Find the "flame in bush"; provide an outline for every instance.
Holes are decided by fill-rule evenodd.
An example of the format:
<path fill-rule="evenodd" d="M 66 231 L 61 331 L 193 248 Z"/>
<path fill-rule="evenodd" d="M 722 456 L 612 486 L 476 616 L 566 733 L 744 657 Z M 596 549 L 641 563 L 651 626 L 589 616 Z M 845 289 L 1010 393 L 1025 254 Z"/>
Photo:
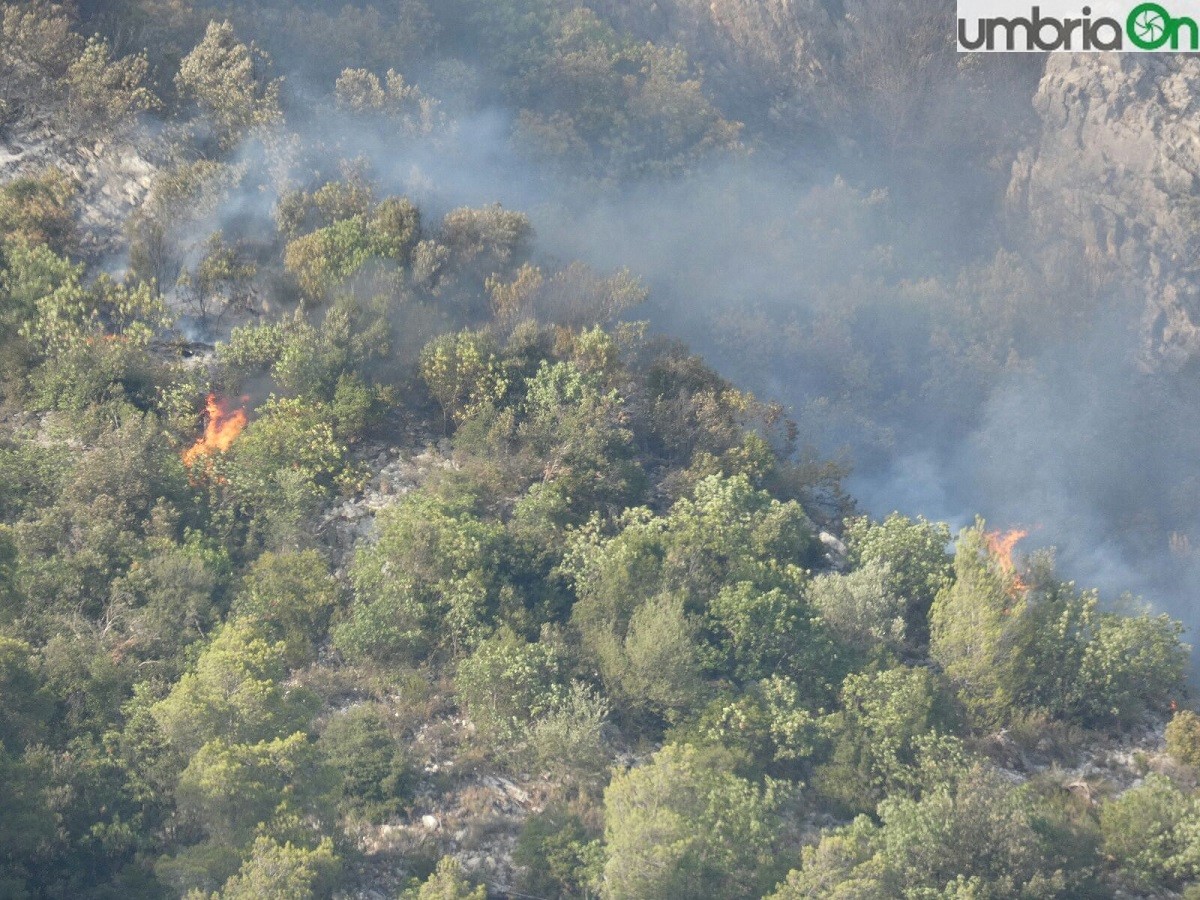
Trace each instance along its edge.
<path fill-rule="evenodd" d="M 209 394 L 206 400 L 207 420 L 204 435 L 182 454 L 182 459 L 185 466 L 191 467 L 202 457 L 211 456 L 214 452 L 226 452 L 247 424 L 247 415 L 243 406 L 231 411 L 226 403 L 213 394 Z"/>
<path fill-rule="evenodd" d="M 1015 564 L 1012 555 L 1016 545 L 1030 533 L 1026 530 L 1016 529 L 1005 532 L 990 532 L 986 534 L 987 549 L 1006 579 L 1010 579 L 1011 586 L 1014 591 L 1027 591 L 1027 586 L 1017 573 Z"/>

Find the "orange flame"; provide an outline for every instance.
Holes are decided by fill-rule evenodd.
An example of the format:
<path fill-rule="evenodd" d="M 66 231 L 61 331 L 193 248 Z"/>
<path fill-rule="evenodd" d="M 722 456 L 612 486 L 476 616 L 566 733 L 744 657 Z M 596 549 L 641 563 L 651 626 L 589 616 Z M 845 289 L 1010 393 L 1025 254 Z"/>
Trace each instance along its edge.
<path fill-rule="evenodd" d="M 226 452 L 247 424 L 247 415 L 243 406 L 230 412 L 225 403 L 214 394 L 209 394 L 206 400 L 207 421 L 204 435 L 182 453 L 182 460 L 185 466 L 191 467 L 202 457 L 211 456 L 214 452 Z"/>
<path fill-rule="evenodd" d="M 1016 529 L 1004 533 L 998 532 L 990 532 L 985 535 L 988 552 L 996 562 L 1003 575 L 1010 581 L 1013 592 L 1026 591 L 1028 587 L 1017 572 L 1012 554 L 1017 544 L 1029 534 L 1028 530 Z"/>

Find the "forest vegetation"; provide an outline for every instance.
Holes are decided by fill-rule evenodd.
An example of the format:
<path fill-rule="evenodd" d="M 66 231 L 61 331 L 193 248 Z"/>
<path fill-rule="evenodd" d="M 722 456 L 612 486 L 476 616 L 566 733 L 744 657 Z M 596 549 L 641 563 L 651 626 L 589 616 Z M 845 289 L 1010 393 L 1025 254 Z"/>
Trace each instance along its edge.
<path fill-rule="evenodd" d="M 1200 721 L 1186 683 L 1193 664 L 1182 624 L 1148 599 L 1077 586 L 1047 549 L 1023 554 L 1014 522 L 954 524 L 914 515 L 869 516 L 846 490 L 847 460 L 825 452 L 820 423 L 852 414 L 883 429 L 887 412 L 928 404 L 932 429 L 970 415 L 985 385 L 1079 322 L 1088 308 L 1049 300 L 1024 262 L 979 264 L 987 278 L 907 280 L 891 298 L 922 337 L 913 344 L 842 286 L 804 327 L 749 314 L 726 330 L 745 367 L 771 368 L 782 344 L 828 362 L 827 403 L 799 409 L 752 390 L 675 338 L 638 270 L 563 257 L 532 211 L 397 186 L 404 160 L 442 157 L 466 179 L 489 141 L 525 176 L 592 198 L 634 194 L 708 166 L 770 156 L 791 127 L 827 148 L 854 123 L 860 141 L 900 157 L 927 152 L 932 113 L 917 96 L 947 79 L 986 97 L 988 80 L 934 48 L 919 66 L 869 51 L 886 43 L 846 0 L 842 28 L 860 27 L 861 57 L 839 57 L 831 91 L 788 123 L 755 100 L 771 81 L 710 34 L 657 35 L 652 4 L 524 0 L 268 0 L 237 4 L 203 0 L 5 2 L 0 23 L 0 127 L 8 160 L 0 190 L 0 896 L 15 898 L 471 898 L 899 898 L 1200 897 Z M 817 232 L 867 231 L 881 196 L 838 178 Z M 977 160 L 1012 152 L 1000 127 L 960 138 Z M 725 38 L 767 26 L 731 2 Z M 887 365 L 921 392 L 899 395 Z M 500 139 L 485 112 L 507 110 Z"/>

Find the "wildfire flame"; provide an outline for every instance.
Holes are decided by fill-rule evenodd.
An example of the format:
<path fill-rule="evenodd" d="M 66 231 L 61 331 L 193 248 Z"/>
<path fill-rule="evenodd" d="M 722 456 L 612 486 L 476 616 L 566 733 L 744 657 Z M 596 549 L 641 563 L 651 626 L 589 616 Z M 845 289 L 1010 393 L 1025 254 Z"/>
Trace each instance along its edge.
<path fill-rule="evenodd" d="M 1010 580 L 1013 591 L 1026 591 L 1028 587 L 1017 573 L 1012 554 L 1017 544 L 1029 534 L 1028 530 L 1017 529 L 1006 532 L 988 532 L 985 537 L 988 551 L 1005 577 Z"/>
<path fill-rule="evenodd" d="M 231 411 L 226 403 L 213 394 L 209 394 L 206 400 L 206 409 L 207 419 L 204 435 L 182 453 L 182 460 L 185 466 L 192 467 L 200 458 L 210 456 L 214 453 L 227 451 L 247 424 L 247 415 L 243 406 Z"/>

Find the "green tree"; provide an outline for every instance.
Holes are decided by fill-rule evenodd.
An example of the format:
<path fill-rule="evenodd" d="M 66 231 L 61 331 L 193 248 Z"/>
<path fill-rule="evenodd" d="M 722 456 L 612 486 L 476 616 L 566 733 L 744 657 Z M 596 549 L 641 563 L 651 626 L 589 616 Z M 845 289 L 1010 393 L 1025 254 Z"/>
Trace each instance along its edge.
<path fill-rule="evenodd" d="M 603 669 L 622 698 L 634 709 L 661 715 L 669 721 L 676 720 L 700 704 L 709 691 L 704 679 L 702 650 L 698 622 L 686 613 L 681 598 L 664 595 L 651 598 L 638 607 L 630 618 L 623 640 L 618 643 L 612 639 L 593 648 L 600 658 Z"/>
<path fill-rule="evenodd" d="M 433 340 L 422 350 L 420 360 L 420 374 L 434 398 L 442 408 L 444 420 L 447 428 L 450 422 L 459 420 L 479 405 L 498 401 L 508 389 L 508 384 L 498 365 L 494 348 L 490 339 L 484 332 L 463 331 L 456 334 L 446 334 Z"/>
<path fill-rule="evenodd" d="M 251 128 L 275 123 L 282 118 L 279 104 L 280 82 L 268 80 L 265 73 L 270 61 L 254 47 L 239 42 L 231 22 L 209 22 L 203 39 L 182 61 L 175 82 L 180 94 L 193 102 L 211 124 L 218 144 L 222 149 L 229 149 Z"/>
<path fill-rule="evenodd" d="M 657 715 L 681 711 L 705 697 L 701 677 L 710 665 L 715 673 L 756 681 L 777 670 L 818 694 L 826 692 L 837 652 L 815 621 L 804 596 L 813 538 L 811 522 L 797 503 L 782 503 L 753 488 L 745 475 L 726 479 L 713 475 L 696 485 L 694 499 L 680 500 L 667 515 L 655 517 L 648 510 L 627 510 L 616 535 L 608 539 L 590 530 L 582 530 L 564 566 L 575 580 L 578 599 L 571 618 L 582 636 L 585 651 L 595 657 L 607 691 L 622 704 Z"/>
<path fill-rule="evenodd" d="M 288 842 L 281 844 L 269 836 L 260 836 L 255 840 L 250 854 L 236 876 L 227 881 L 221 891 L 213 896 L 214 900 L 258 900 L 269 897 L 273 900 L 313 900 L 328 895 L 341 868 L 330 838 L 323 838 L 314 849 L 305 849 Z"/>
<path fill-rule="evenodd" d="M 571 897 L 589 894 L 593 883 L 598 880 L 603 861 L 601 843 L 592 837 L 579 816 L 561 807 L 553 807 L 529 816 L 519 836 L 513 854 L 514 863 L 524 868 L 521 890 L 545 897 Z"/>
<path fill-rule="evenodd" d="M 1195 767 L 1200 766 L 1200 717 L 1194 711 L 1185 709 L 1177 712 L 1165 728 L 1166 749 L 1172 758 L 1183 764 Z"/>
<path fill-rule="evenodd" d="M 306 235 L 297 238 L 287 245 L 284 264 L 306 298 L 316 301 L 324 300 L 332 291 L 361 269 L 372 257 L 372 249 L 364 220 L 359 217 L 339 221 Z"/>
<path fill-rule="evenodd" d="M 45 794 L 48 784 L 38 767 L 30 765 L 19 753 L 0 747 L 0 801 L 5 812 L 0 819 L 0 893 L 16 898 L 33 897 L 41 874 L 34 868 L 44 861 L 40 856 L 57 838 L 53 811 L 49 808 Z"/>
<path fill-rule="evenodd" d="M 1128 614 L 1101 611 L 1097 592 L 1076 592 L 1073 584 L 1050 581 L 1030 591 L 1021 612 L 1006 625 L 1006 641 L 1011 649 L 1002 672 L 1007 692 L 1019 706 L 1090 726 L 1129 725 L 1149 712 L 1165 710 L 1169 699 L 1179 691 L 1185 669 L 1187 649 L 1181 642 L 1182 626 L 1166 617 L 1133 610 Z"/>
<path fill-rule="evenodd" d="M 840 709 L 821 724 L 833 743 L 831 760 L 817 768 L 813 783 L 821 793 L 839 807 L 853 813 L 871 813 L 887 796 L 918 795 L 921 785 L 923 754 L 932 747 L 926 738 L 934 737 L 936 729 L 946 730 L 951 723 L 948 705 L 939 693 L 934 677 L 925 669 L 896 668 L 873 674 L 851 674 L 843 684 Z"/>
<path fill-rule="evenodd" d="M 248 526 L 248 543 L 258 542 L 276 548 L 301 542 L 321 504 L 352 479 L 347 462 L 347 448 L 336 437 L 331 408 L 323 404 L 271 397 L 259 407 L 253 420 L 225 454 L 213 461 L 213 484 L 220 512 L 228 518 L 230 530 Z"/>
<path fill-rule="evenodd" d="M 1165 616 L 1154 617 L 1144 610 L 1132 615 L 1101 611 L 1097 592 L 1079 592 L 1072 583 L 1058 582 L 1043 564 L 1030 585 L 1019 581 L 1006 563 L 991 550 L 981 522 L 961 534 L 955 561 L 955 583 L 939 593 L 931 613 L 931 652 L 957 686 L 976 723 L 986 725 L 1002 723 L 1021 713 L 1035 713 L 1090 726 L 1127 725 L 1149 711 L 1163 709 L 1182 681 L 1187 649 L 1181 642 L 1182 627 Z"/>
<path fill-rule="evenodd" d="M 647 900 L 700 896 L 715 898 L 754 896 L 769 886 L 781 874 L 779 866 L 787 858 L 778 845 L 780 787 L 769 782 L 762 788 L 731 774 L 727 757 L 686 745 L 670 745 L 655 754 L 650 763 L 616 775 L 605 792 L 605 845 L 607 853 L 601 894 L 613 900 L 628 898 Z"/>
<path fill-rule="evenodd" d="M 930 612 L 931 654 L 957 686 L 969 710 L 977 720 L 988 723 L 1000 720 L 1012 709 L 1012 698 L 1004 694 L 1005 625 L 1014 616 L 1019 616 L 1024 603 L 1023 593 L 1014 589 L 1011 575 L 1003 571 L 989 551 L 982 521 L 960 533 L 954 560 L 954 581 L 938 593 Z"/>
<path fill-rule="evenodd" d="M 15 178 L 0 188 L 0 231 L 8 242 L 32 248 L 43 244 L 56 254 L 67 254 L 76 247 L 77 233 L 72 204 L 79 186 L 66 173 L 58 169 L 50 169 L 39 175 Z"/>
<path fill-rule="evenodd" d="M 219 737 L 207 742 L 193 755 L 180 775 L 176 792 L 177 802 L 183 815 L 201 826 L 209 837 L 217 843 L 240 848 L 252 838 L 256 829 L 290 813 L 310 816 L 328 821 L 327 801 L 333 787 L 331 775 L 315 745 L 303 731 L 288 736 L 250 743 L 231 743 Z"/>
<path fill-rule="evenodd" d="M 438 863 L 434 872 L 422 883 L 410 888 L 402 895 L 404 900 L 486 900 L 487 891 L 483 885 L 472 887 L 470 882 L 466 879 L 458 862 L 453 857 L 443 857 Z"/>
<path fill-rule="evenodd" d="M 315 550 L 277 553 L 265 552 L 251 565 L 234 600 L 233 612 L 252 621 L 264 638 L 284 643 L 287 663 L 294 667 L 313 660 L 317 646 L 325 632 L 338 599 L 337 584 L 331 576 L 325 559 Z"/>
<path fill-rule="evenodd" d="M 686 722 L 669 732 L 668 738 L 676 742 L 688 742 L 725 747 L 748 758 L 747 772 L 789 776 L 800 774 L 802 767 L 809 765 L 824 742 L 823 721 L 805 706 L 807 700 L 794 682 L 780 675 L 744 687 L 733 695 L 719 696 L 706 706 L 694 720 Z"/>
<path fill-rule="evenodd" d="M 1092 639 L 1086 645 L 1080 670 L 1081 694 L 1084 699 L 1081 710 L 1084 721 L 1126 723 L 1136 721 L 1148 711 L 1163 711 L 1184 681 L 1190 647 L 1182 643 L 1183 625 L 1165 615 L 1156 616 L 1143 612 L 1136 615 L 1102 614 Z"/>
<path fill-rule="evenodd" d="M 865 517 L 848 520 L 846 524 L 845 539 L 854 566 L 886 566 L 888 592 L 905 603 L 904 617 L 906 636 L 916 646 L 924 646 L 929 636 L 929 611 L 938 593 L 949 586 L 953 578 L 953 565 L 947 550 L 951 538 L 949 528 L 945 523 L 931 523 L 922 517 L 912 520 L 894 512 L 878 524 Z"/>
<path fill-rule="evenodd" d="M 377 392 L 366 383 L 371 369 L 378 371 L 378 363 L 389 355 L 391 334 L 384 303 L 341 295 L 325 309 L 318 325 L 301 313 L 287 319 L 233 328 L 228 341 L 218 345 L 217 352 L 231 392 L 251 380 L 268 375 L 289 396 L 328 405 L 339 437 L 357 436 L 376 406 Z"/>
<path fill-rule="evenodd" d="M 497 610 L 504 582 L 502 569 L 504 534 L 500 526 L 479 520 L 462 504 L 443 502 L 425 494 L 414 494 L 379 514 L 379 541 L 361 547 L 350 569 L 356 597 L 348 618 L 334 629 L 334 644 L 354 660 L 417 664 L 433 650 L 469 648 L 482 639 Z"/>
<path fill-rule="evenodd" d="M 361 214 L 335 221 L 310 233 L 295 238 L 286 247 L 284 259 L 286 268 L 295 279 L 305 296 L 313 300 L 325 300 L 332 291 L 361 270 L 372 260 L 388 261 L 401 266 L 406 265 L 420 235 L 420 213 L 409 200 L 402 198 L 389 198 L 376 205 L 369 215 Z"/>
<path fill-rule="evenodd" d="M 592 510 L 615 511 L 628 505 L 640 494 L 646 480 L 634 457 L 633 435 L 627 426 L 628 416 L 624 402 L 615 390 L 606 390 L 600 374 L 581 371 L 573 362 L 542 363 L 535 375 L 527 381 L 523 420 L 518 427 L 518 435 L 542 466 L 542 492 L 552 492 L 559 502 L 544 496 L 539 499 L 545 509 L 558 506 L 569 514 L 553 516 L 557 525 L 581 524 Z"/>
<path fill-rule="evenodd" d="M 14 241 L 6 246 L 0 265 L 0 295 L 6 299 L 5 324 L 20 341 L 9 348 L 32 390 L 32 407 L 80 410 L 99 402 L 132 398 L 146 409 L 153 394 L 154 363 L 144 352 L 151 339 L 166 322 L 165 306 L 150 285 L 133 281 L 117 282 L 103 274 L 90 281 L 84 278 L 84 267 L 55 254 L 49 247 Z"/>
<path fill-rule="evenodd" d="M 829 640 L 823 635 L 805 595 L 796 586 L 765 589 L 747 580 L 721 588 L 710 604 L 705 624 L 709 633 L 715 635 L 726 664 L 716 669 L 730 671 L 740 682 L 753 682 L 781 669 L 793 676 L 797 675 L 794 665 L 803 665 L 805 656 L 822 646 L 832 651 L 832 658 L 836 660 L 836 651 Z M 804 647 L 806 637 L 816 646 Z"/>
<path fill-rule="evenodd" d="M 45 691 L 43 683 L 36 670 L 32 647 L 27 643 L 0 635 L 0 695 L 5 699 L 0 708 L 0 746 L 17 755 L 27 746 L 38 742 L 44 735 L 52 713 L 52 697 Z"/>
<path fill-rule="evenodd" d="M 88 285 L 84 278 L 84 267 L 57 255 L 46 246 L 18 243 L 6 244 L 0 281 L 0 290 L 8 300 L 10 324 L 31 342 L 35 352 L 45 357 L 68 352 L 97 341 L 130 341 L 143 349 L 165 318 L 161 300 L 144 284 L 121 284 L 103 276 Z"/>
<path fill-rule="evenodd" d="M 335 715 L 326 723 L 317 744 L 328 766 L 340 776 L 342 809 L 371 821 L 381 821 L 397 814 L 408 799 L 414 785 L 415 775 L 403 748 L 390 731 L 387 720 L 379 708 L 370 704 L 359 704 Z"/>
<path fill-rule="evenodd" d="M 1149 775 L 1143 783 L 1106 802 L 1099 810 L 1104 853 L 1116 863 L 1120 878 L 1136 891 L 1176 889 L 1200 876 L 1200 808 L 1196 801 L 1163 776 Z"/>
<path fill-rule="evenodd" d="M 874 562 L 864 564 L 846 574 L 829 573 L 814 577 L 808 592 L 809 599 L 831 631 L 845 643 L 867 656 L 878 647 L 899 649 L 905 638 L 905 599 L 893 592 L 890 564 Z"/>
<path fill-rule="evenodd" d="M 472 722 L 486 740 L 501 744 L 512 741 L 519 736 L 530 722 L 551 708 L 556 694 L 563 690 L 560 681 L 562 664 L 554 647 L 540 642 L 528 643 L 505 625 L 494 636 L 480 643 L 471 654 L 460 661 L 455 680 L 455 688 Z"/>
<path fill-rule="evenodd" d="M 338 106 L 353 113 L 383 115 L 397 123 L 404 133 L 415 136 L 432 134 L 443 122 L 445 117 L 440 114 L 438 101 L 422 92 L 416 85 L 410 84 L 395 70 L 389 69 L 382 80 L 371 71 L 363 69 L 345 69 L 337 79 L 334 92 Z"/>
<path fill-rule="evenodd" d="M 156 108 L 159 104 L 152 91 L 143 85 L 149 70 L 149 62 L 144 54 L 114 60 L 109 42 L 94 36 L 86 42 L 79 55 L 70 65 L 64 78 L 66 93 L 64 120 L 73 131 L 86 134 L 111 132 L 127 128 L 138 114 Z"/>
<path fill-rule="evenodd" d="M 257 832 L 287 841 L 312 832 L 293 823 L 297 820 L 312 822 L 318 830 L 331 820 L 336 782 L 307 729 L 320 701 L 308 691 L 284 684 L 286 648 L 283 643 L 267 644 L 246 620 L 235 619 L 225 624 L 194 664 L 165 698 L 149 706 L 150 716 L 162 734 L 161 750 L 152 747 L 153 735 L 141 735 L 139 743 L 162 755 L 166 770 L 158 775 L 170 780 L 181 821 L 187 824 L 186 836 L 156 866 L 159 876 L 185 893 L 194 888 L 211 892 L 235 874 L 245 851 Z"/>
<path fill-rule="evenodd" d="M 590 175 L 623 177 L 678 171 L 709 155 L 737 151 L 740 126 L 723 118 L 704 93 L 700 79 L 693 76 L 685 51 L 636 41 L 617 32 L 586 7 L 554 14 L 540 35 L 545 48 L 531 54 L 532 62 L 517 81 L 519 102 L 524 106 L 518 125 L 523 143 L 534 155 L 579 167 Z"/>
<path fill-rule="evenodd" d="M 87 435 L 91 447 L 70 457 L 70 463 L 55 473 L 49 502 L 30 508 L 10 533 L 17 556 L 13 585 L 19 608 L 14 610 L 23 630 L 76 633 L 78 628 L 59 628 L 68 611 L 93 623 L 109 625 L 110 636 L 121 635 L 121 628 L 112 628 L 121 611 L 113 606 L 115 581 L 148 556 L 159 527 L 171 530 L 165 520 L 190 501 L 187 483 L 176 452 L 154 417 L 120 406 L 109 409 L 112 418 Z"/>
<path fill-rule="evenodd" d="M 242 620 L 224 625 L 199 657 L 193 670 L 186 673 L 165 698 L 152 707 L 152 713 L 171 745 L 187 758 L 209 742 L 219 740 L 240 744 L 251 744 L 286 736 L 305 728 L 315 709 L 315 697 L 304 690 L 285 686 L 287 646 L 281 642 L 269 643 L 259 635 L 252 624 Z"/>
<path fill-rule="evenodd" d="M 110 600 L 104 614 L 109 628 L 121 638 L 120 653 L 138 661 L 139 668 L 149 666 L 173 678 L 179 674 L 184 649 L 209 634 L 221 610 L 231 565 L 226 552 L 207 547 L 193 531 L 185 543 L 177 545 L 154 539 L 150 554 L 112 582 Z"/>
<path fill-rule="evenodd" d="M 994 770 L 974 765 L 915 799 L 902 797 L 886 799 L 879 807 L 879 826 L 863 815 L 847 826 L 825 833 L 817 846 L 804 848 L 802 868 L 792 872 L 771 900 L 799 900 L 803 898 L 938 898 L 1040 898 L 1072 896 L 1070 883 L 1041 834 L 1035 810 L 1026 795 Z"/>
<path fill-rule="evenodd" d="M 534 765 L 560 783 L 591 785 L 601 782 L 606 775 L 610 760 L 609 744 L 606 729 L 611 709 L 609 703 L 586 685 L 576 681 L 565 691 L 556 691 L 549 709 L 528 726 L 525 738 Z"/>

